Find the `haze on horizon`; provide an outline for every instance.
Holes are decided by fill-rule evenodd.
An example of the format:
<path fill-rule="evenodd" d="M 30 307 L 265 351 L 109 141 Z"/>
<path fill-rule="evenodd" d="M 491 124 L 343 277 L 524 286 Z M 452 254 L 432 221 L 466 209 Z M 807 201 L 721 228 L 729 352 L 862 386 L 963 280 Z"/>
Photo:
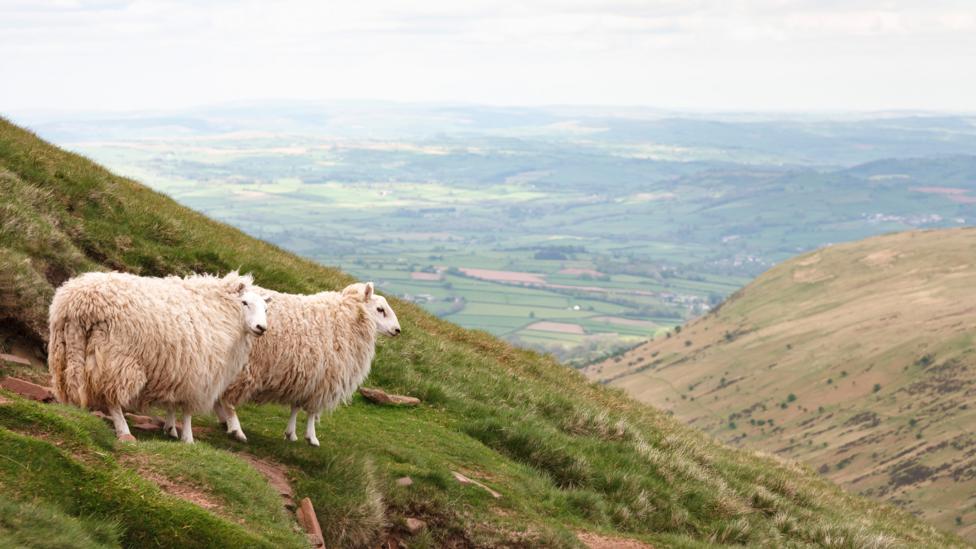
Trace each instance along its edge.
<path fill-rule="evenodd" d="M 475 103 L 497 105 L 629 105 L 688 110 L 816 111 L 887 110 L 975 111 L 976 10 L 969 0 L 939 0 L 921 3 L 904 0 L 782 0 L 661 2 L 535 1 L 507 7 L 484 1 L 360 2 L 353 4 L 304 0 L 265 2 L 108 0 L 76 1 L 2 0 L 0 6 L 0 110 L 7 115 L 26 111 L 176 109 L 215 103 L 280 99 L 327 101 L 343 99 Z"/>

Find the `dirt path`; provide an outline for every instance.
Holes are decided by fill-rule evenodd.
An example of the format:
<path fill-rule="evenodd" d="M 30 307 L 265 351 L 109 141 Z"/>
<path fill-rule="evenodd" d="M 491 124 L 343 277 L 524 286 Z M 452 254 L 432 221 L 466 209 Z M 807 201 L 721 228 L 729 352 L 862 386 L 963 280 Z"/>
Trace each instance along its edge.
<path fill-rule="evenodd" d="M 627 538 L 616 538 L 597 534 L 589 532 L 580 532 L 576 535 L 582 543 L 590 549 L 653 549 L 653 546 L 641 541 Z"/>

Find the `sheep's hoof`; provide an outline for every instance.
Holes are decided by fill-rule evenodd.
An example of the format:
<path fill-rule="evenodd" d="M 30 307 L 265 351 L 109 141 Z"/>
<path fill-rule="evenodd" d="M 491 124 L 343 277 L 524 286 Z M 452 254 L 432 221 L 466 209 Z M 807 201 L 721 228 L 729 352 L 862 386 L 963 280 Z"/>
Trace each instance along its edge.
<path fill-rule="evenodd" d="M 286 432 L 284 435 L 285 440 L 292 442 L 297 441 L 297 436 L 294 432 L 288 433 L 290 432 Z"/>
<path fill-rule="evenodd" d="M 176 439 L 180 439 L 179 434 L 177 427 L 175 425 L 166 429 L 166 434 L 172 438 Z"/>
<path fill-rule="evenodd" d="M 137 440 L 133 435 L 129 434 L 122 434 L 117 436 L 117 439 L 121 442 L 136 442 Z"/>
<path fill-rule="evenodd" d="M 316 438 L 312 438 L 306 437 L 306 439 L 305 439 L 308 443 L 310 445 L 314 447 L 318 447 L 320 446 L 319 442 Z"/>
<path fill-rule="evenodd" d="M 229 433 L 234 439 L 235 439 L 240 442 L 247 442 L 247 439 L 243 432 L 239 430 L 235 430 Z"/>

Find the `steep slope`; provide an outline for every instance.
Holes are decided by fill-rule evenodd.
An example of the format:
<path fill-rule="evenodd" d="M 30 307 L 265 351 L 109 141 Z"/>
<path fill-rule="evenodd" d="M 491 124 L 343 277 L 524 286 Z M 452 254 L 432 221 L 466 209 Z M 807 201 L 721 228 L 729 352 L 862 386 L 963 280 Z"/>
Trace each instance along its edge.
<path fill-rule="evenodd" d="M 901 505 L 940 526 L 976 540 L 976 513 L 973 508 L 976 485 L 976 436 L 971 432 L 976 418 L 976 355 L 973 348 L 976 323 L 976 229 L 956 229 L 886 235 L 809 253 L 770 270 L 735 295 L 718 310 L 672 334 L 586 369 L 592 378 L 625 390 L 637 399 L 672 411 L 678 418 L 734 444 L 799 459 L 853 491 Z"/>
<path fill-rule="evenodd" d="M 242 446 L 215 430 L 213 420 L 201 419 L 197 445 L 190 448 L 144 432 L 134 447 L 116 443 L 107 427 L 90 415 L 71 407 L 33 403 L 0 390 L 0 491 L 15 505 L 1 507 L 3 525 L 24 539 L 41 539 L 52 523 L 83 532 L 89 546 L 301 546 L 292 525 L 268 497 L 269 489 L 241 471 L 240 451 L 286 466 L 297 497 L 311 497 L 330 547 L 373 546 L 382 535 L 409 536 L 404 525 L 407 517 L 426 520 L 427 528 L 411 536 L 410 546 L 579 546 L 579 532 L 640 539 L 662 547 L 735 543 L 752 545 L 872 547 L 956 545 L 959 541 L 890 507 L 849 495 L 804 467 L 723 446 L 651 408 L 593 384 L 545 357 L 516 349 L 484 333 L 463 330 L 401 302 L 394 302 L 405 334 L 381 344 L 369 384 L 423 399 L 422 407 L 406 409 L 370 405 L 359 399 L 322 422 L 318 450 L 280 439 L 288 411 L 279 406 L 246 406 L 241 413 L 251 441 Z M 342 273 L 301 259 L 188 210 L 165 197 L 45 143 L 28 132 L 0 120 L 0 346 L 42 355 L 46 306 L 54 287 L 68 276 L 89 269 L 118 269 L 153 275 L 239 268 L 254 273 L 259 284 L 285 291 L 308 292 L 339 287 L 350 280 Z M 179 481 L 203 497 L 188 503 L 158 489 Z M 497 499 L 477 484 L 456 482 L 456 471 L 501 493 Z M 15 520 L 32 512 L 32 505 L 44 510 L 44 521 Z M 414 481 L 406 487 L 395 481 L 405 475 Z"/>

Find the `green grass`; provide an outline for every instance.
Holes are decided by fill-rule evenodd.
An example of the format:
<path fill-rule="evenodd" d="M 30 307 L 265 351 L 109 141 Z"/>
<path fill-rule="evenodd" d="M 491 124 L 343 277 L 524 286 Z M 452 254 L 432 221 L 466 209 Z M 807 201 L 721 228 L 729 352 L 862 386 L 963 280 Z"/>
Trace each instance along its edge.
<path fill-rule="evenodd" d="M 311 497 L 330 547 L 367 546 L 411 516 L 428 521 L 428 532 L 410 541 L 419 546 L 576 546 L 575 532 L 583 530 L 646 540 L 657 546 L 697 547 L 733 542 L 754 546 L 870 546 L 948 546 L 961 543 L 902 512 L 846 494 L 804 467 L 726 447 L 619 392 L 596 386 L 547 357 L 516 348 L 483 332 L 466 330 L 401 301 L 393 300 L 404 331 L 400 338 L 381 340 L 369 384 L 423 399 L 421 407 L 400 409 L 371 405 L 358 398 L 321 422 L 321 449 L 281 440 L 287 412 L 282 406 L 245 406 L 240 415 L 250 443 L 233 443 L 217 430 L 199 436 L 199 447 L 187 449 L 156 434 L 139 433 L 137 448 L 119 448 L 106 425 L 77 409 L 24 402 L 5 394 L 0 409 L 0 486 L 12 499 L 55 509 L 54 520 L 72 524 L 114 524 L 124 546 L 289 546 L 294 535 L 256 476 L 244 473 L 232 452 L 246 451 L 287 466 L 297 497 Z M 253 272 L 261 286 L 302 293 L 341 287 L 352 280 L 346 274 L 294 256 L 182 207 L 163 196 L 43 142 L 24 130 L 0 121 L 0 162 L 4 201 L 30 205 L 0 209 L 0 250 L 19 261 L 0 263 L 0 287 L 0 299 L 9 318 L 3 333 L 43 349 L 46 299 L 61 280 L 90 268 L 125 270 L 148 275 L 241 269 Z M 136 472 L 139 459 L 159 474 L 189 483 L 250 518 L 243 523 L 166 495 Z M 479 488 L 454 481 L 451 470 L 479 480 L 503 495 L 497 500 Z M 45 530 L 28 523 L 17 528 L 19 537 Z M 406 474 L 415 480 L 410 488 L 397 487 L 395 479 Z M 215 427 L 213 418 L 198 418 L 200 427 Z M 96 540 L 102 529 L 86 526 Z"/>

